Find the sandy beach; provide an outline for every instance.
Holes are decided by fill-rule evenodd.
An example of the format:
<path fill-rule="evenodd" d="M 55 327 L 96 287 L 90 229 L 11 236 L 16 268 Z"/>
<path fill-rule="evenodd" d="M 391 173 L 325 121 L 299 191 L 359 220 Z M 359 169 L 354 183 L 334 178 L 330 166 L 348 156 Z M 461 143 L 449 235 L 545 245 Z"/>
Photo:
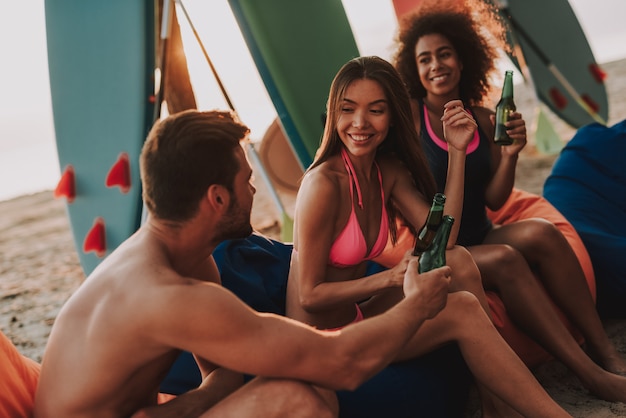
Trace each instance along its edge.
<path fill-rule="evenodd" d="M 64 201 L 54 199 L 51 190 L 6 201 L 0 203 L 0 328 L 14 343 L 23 354 L 37 361 L 41 361 L 50 329 L 61 306 L 85 279 L 72 239 Z M 532 371 L 552 396 L 574 417 L 597 418 L 626 416 L 626 404 L 600 401 L 586 391 L 575 377 L 558 362 L 550 362 Z M 515 186 L 541 195 L 544 182 L 557 155 L 543 155 L 538 153 L 530 136 L 528 146 L 520 157 Z M 610 105 L 609 126 L 626 118 L 626 59 L 602 65 L 608 76 L 606 82 Z M 258 191 L 255 200 L 252 223 L 256 230 L 276 239 L 280 236 L 280 215 L 261 176 L 257 176 Z M 530 86 L 516 86 L 516 102 L 531 128 L 535 118 L 536 100 Z M 620 351 L 626 356 L 626 320 L 606 320 L 605 324 L 608 334 Z M 576 131 L 553 116 L 548 114 L 561 138 L 568 141 Z M 292 193 L 281 192 L 280 196 L 290 215 L 295 197 Z M 476 416 L 476 409 L 470 406 L 468 416 Z"/>

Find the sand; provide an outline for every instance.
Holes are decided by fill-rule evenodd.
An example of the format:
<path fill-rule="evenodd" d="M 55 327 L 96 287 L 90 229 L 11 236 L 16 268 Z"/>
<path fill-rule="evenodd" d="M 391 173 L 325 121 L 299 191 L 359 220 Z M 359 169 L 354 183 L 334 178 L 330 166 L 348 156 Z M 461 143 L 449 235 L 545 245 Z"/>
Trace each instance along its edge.
<path fill-rule="evenodd" d="M 32 194 L 0 203 L 0 330 L 6 334 L 23 354 L 37 361 L 41 361 L 52 324 L 62 305 L 84 280 L 72 238 L 64 201 L 54 199 L 51 191 Z M 626 404 L 601 401 L 588 393 L 574 376 L 558 362 L 552 361 L 533 370 L 539 380 L 558 403 L 575 417 L 596 418 L 626 416 Z M 520 157 L 516 181 L 516 187 L 540 194 L 545 180 L 557 155 L 539 155 L 530 137 L 530 144 Z M 626 59 L 602 65 L 609 77 L 606 81 L 610 104 L 609 126 L 626 118 Z M 276 239 L 280 237 L 280 214 L 261 177 L 257 176 L 258 189 L 253 209 L 252 222 L 256 230 Z M 516 86 L 516 103 L 531 127 L 534 122 L 536 103 L 532 90 L 527 86 Z M 605 320 L 606 331 L 620 351 L 626 356 L 626 320 Z M 576 131 L 547 112 L 562 140 L 569 140 Z M 292 193 L 280 192 L 281 201 L 291 215 L 295 198 Z M 468 416 L 476 416 L 476 406 L 470 406 Z"/>

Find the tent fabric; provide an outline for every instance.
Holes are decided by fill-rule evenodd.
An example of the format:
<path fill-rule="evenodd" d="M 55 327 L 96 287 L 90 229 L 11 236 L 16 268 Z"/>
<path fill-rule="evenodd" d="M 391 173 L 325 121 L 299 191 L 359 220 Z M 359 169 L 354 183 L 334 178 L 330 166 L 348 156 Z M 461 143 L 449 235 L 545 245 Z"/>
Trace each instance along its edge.
<path fill-rule="evenodd" d="M 414 416 L 416 411 L 424 412 L 424 416 L 439 417 L 462 416 L 469 393 L 470 375 L 457 347 L 452 345 L 417 359 L 389 366 L 354 391 L 342 391 L 338 393 L 342 418 L 353 417 L 361 418 L 391 416 L 400 418 Z M 284 315 L 287 282 L 292 246 L 256 234 L 244 239 L 228 241 L 220 244 L 213 254 L 221 274 L 223 286 L 229 289 L 255 310 Z M 161 386 L 163 392 L 179 394 L 198 386 L 200 382 L 200 375 L 191 354 L 185 352 L 181 355 Z M 371 274 L 384 268 L 372 262 L 368 269 Z"/>
<path fill-rule="evenodd" d="M 528 218 L 539 217 L 549 220 L 563 233 L 575 252 L 583 269 L 591 293 L 595 298 L 595 277 L 589 256 L 579 235 L 565 217 L 544 198 L 535 194 L 515 188 L 501 209 L 497 211 L 487 211 L 489 218 L 497 224 L 505 224 Z M 499 331 L 522 360 L 530 367 L 535 367 L 553 358 L 533 340 L 518 328 L 510 318 L 502 301 L 498 294 L 494 292 L 486 292 L 494 324 Z M 395 265 L 400 261 L 406 251 L 413 247 L 414 237 L 406 227 L 400 225 L 398 232 L 398 245 L 392 247 L 390 241 L 384 252 L 375 261 L 388 267 Z M 583 343 L 580 335 L 557 308 L 558 315 L 578 341 Z"/>
<path fill-rule="evenodd" d="M 568 219 L 581 237 L 590 255 L 597 282 L 597 309 L 603 317 L 626 317 L 626 251 L 626 169 L 624 163 L 626 152 L 626 119 L 610 127 L 595 123 L 580 128 L 560 153 L 544 185 L 543 195 L 549 201 Z"/>

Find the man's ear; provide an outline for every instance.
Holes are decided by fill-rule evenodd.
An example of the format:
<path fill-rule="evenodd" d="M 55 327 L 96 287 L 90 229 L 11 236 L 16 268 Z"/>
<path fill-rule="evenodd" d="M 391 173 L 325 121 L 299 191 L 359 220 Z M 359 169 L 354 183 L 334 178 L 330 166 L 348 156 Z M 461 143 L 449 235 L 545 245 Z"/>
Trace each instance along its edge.
<path fill-rule="evenodd" d="M 230 197 L 230 193 L 224 186 L 220 185 L 211 185 L 207 191 L 206 195 L 208 204 L 216 211 L 219 212 L 224 212 L 229 207 Z"/>

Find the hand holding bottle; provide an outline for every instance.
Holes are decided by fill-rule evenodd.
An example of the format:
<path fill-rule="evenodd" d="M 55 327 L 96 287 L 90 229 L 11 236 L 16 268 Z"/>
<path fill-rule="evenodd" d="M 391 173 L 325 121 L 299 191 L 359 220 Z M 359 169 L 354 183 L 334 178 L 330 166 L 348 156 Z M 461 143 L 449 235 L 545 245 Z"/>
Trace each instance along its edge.
<path fill-rule="evenodd" d="M 415 305 L 424 311 L 425 317 L 429 319 L 434 317 L 446 306 L 451 278 L 451 270 L 449 266 L 438 268 L 422 274 L 418 274 L 418 259 L 414 256 L 409 263 L 405 274 L 403 287 L 404 293 L 406 298 L 417 298 Z"/>
<path fill-rule="evenodd" d="M 495 125 L 494 142 L 499 145 L 504 146 L 511 146 L 514 142 L 514 138 L 509 136 L 507 125 L 511 119 L 512 115 L 516 110 L 516 106 L 514 102 L 513 83 L 513 71 L 506 71 L 504 81 L 501 97 L 496 106 L 494 121 L 495 121 Z"/>
<path fill-rule="evenodd" d="M 508 146 L 502 147 L 502 155 L 516 155 L 527 145 L 527 132 L 525 122 L 520 112 L 512 112 L 509 118 L 509 121 L 505 124 L 507 133 L 510 138 L 513 139 L 513 143 Z"/>

